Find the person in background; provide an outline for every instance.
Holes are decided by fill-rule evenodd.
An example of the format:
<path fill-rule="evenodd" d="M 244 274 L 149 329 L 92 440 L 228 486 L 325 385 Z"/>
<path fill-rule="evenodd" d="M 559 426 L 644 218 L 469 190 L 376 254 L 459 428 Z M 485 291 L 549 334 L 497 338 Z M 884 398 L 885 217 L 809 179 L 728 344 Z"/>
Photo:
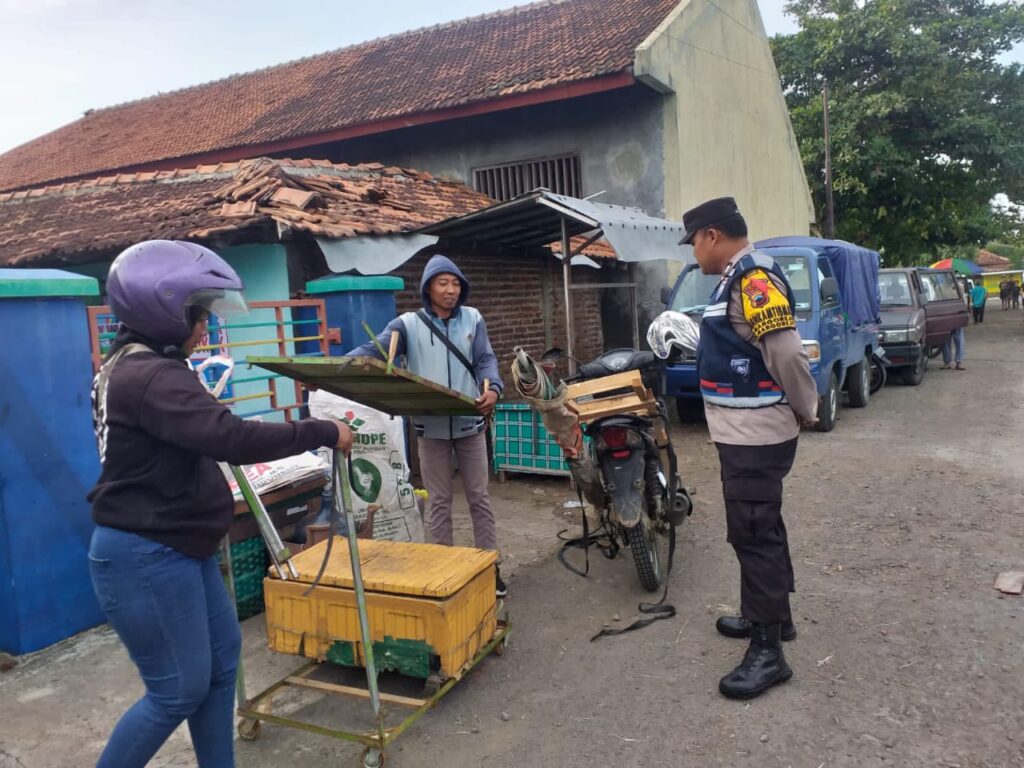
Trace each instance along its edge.
<path fill-rule="evenodd" d="M 497 531 L 488 491 L 489 471 L 485 430 L 487 417 L 492 413 L 503 390 L 496 357 L 491 347 L 483 317 L 477 309 L 466 305 L 471 287 L 467 278 L 448 257 L 438 254 L 431 257 L 424 270 L 419 287 L 423 308 L 416 312 L 407 312 L 390 322 L 377 339 L 382 348 L 388 349 L 393 331 L 399 334 L 396 357 L 404 355 L 409 372 L 475 398 L 478 416 L 423 416 L 414 418 L 421 474 L 429 496 L 429 526 L 433 540 L 438 544 L 452 545 L 453 453 L 456 458 L 469 505 L 476 548 L 497 550 Z M 350 351 L 347 356 L 382 357 L 375 343 L 369 342 Z M 500 597 L 507 595 L 507 588 L 498 570 L 496 574 L 496 594 Z M 485 379 L 489 386 L 481 392 Z"/>
<path fill-rule="evenodd" d="M 1021 285 L 1019 281 L 1013 280 L 1010 286 L 1012 309 L 1018 309 L 1020 305 L 1021 289 Z"/>
<path fill-rule="evenodd" d="M 199 767 L 230 768 L 234 765 L 234 696 L 241 641 L 240 629 L 215 556 L 233 520 L 234 500 L 218 461 L 239 465 L 279 459 L 327 445 L 349 451 L 353 434 L 342 422 L 314 420 L 286 423 L 244 421 L 214 399 L 185 362 L 207 331 L 208 315 L 245 311 L 242 280 L 216 253 L 192 243 L 156 240 L 134 245 L 115 258 L 106 283 L 109 302 L 121 325 L 93 385 L 93 418 L 101 464 L 101 476 L 88 495 L 95 527 L 88 556 L 91 577 L 100 606 L 127 649 L 145 684 L 145 694 L 121 717 L 99 759 L 98 768 L 143 768 L 182 721 L 187 721 Z"/>
<path fill-rule="evenodd" d="M 979 280 L 971 290 L 971 304 L 974 324 L 983 323 L 984 318 L 985 306 L 987 299 L 987 290 Z"/>
<path fill-rule="evenodd" d="M 955 370 L 965 370 L 963 363 L 965 356 L 965 335 L 963 326 L 953 330 L 944 342 L 942 352 L 943 362 L 942 369 L 949 369 L 953 367 L 954 358 L 953 349 L 955 345 Z"/>
<path fill-rule="evenodd" d="M 740 616 L 720 616 L 715 627 L 724 636 L 751 640 L 742 662 L 720 680 L 719 691 L 728 698 L 749 699 L 791 678 L 793 673 L 784 656 L 780 641 L 797 637 L 788 595 L 796 588 L 786 529 L 782 515 L 783 481 L 794 463 L 800 427 L 817 423 L 818 393 L 795 322 L 793 292 L 781 268 L 770 257 L 757 251 L 749 240 L 747 226 L 733 198 L 717 198 L 684 213 L 685 234 L 681 244 L 691 244 L 702 273 L 722 276 L 704 312 L 697 364 L 708 427 L 719 454 L 728 538 L 740 565 Z"/>
<path fill-rule="evenodd" d="M 1010 295 L 1011 293 L 1009 280 L 1004 280 L 999 283 L 999 292 L 1002 308 L 1004 311 L 1010 308 Z"/>

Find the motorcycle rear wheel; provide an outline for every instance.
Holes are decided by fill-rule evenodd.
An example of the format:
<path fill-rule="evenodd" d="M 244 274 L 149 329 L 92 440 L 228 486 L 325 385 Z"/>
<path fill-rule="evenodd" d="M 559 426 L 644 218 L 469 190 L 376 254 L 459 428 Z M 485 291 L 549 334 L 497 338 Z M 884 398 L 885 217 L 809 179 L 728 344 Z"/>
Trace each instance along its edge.
<path fill-rule="evenodd" d="M 641 584 L 646 591 L 655 592 L 663 586 L 667 568 L 667 536 L 658 532 L 654 524 L 646 514 L 642 514 L 640 520 L 636 526 L 626 529 L 626 536 Z"/>

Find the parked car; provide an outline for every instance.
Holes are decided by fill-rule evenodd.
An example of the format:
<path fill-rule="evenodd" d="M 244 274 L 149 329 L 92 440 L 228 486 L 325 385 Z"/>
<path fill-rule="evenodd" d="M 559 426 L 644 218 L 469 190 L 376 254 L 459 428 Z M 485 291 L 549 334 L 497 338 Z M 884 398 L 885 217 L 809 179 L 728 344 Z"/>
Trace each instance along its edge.
<path fill-rule="evenodd" d="M 845 387 L 850 407 L 865 407 L 869 402 L 871 377 L 870 362 L 879 344 L 878 253 L 846 242 L 806 237 L 785 237 L 758 242 L 756 247 L 773 258 L 786 274 L 794 293 L 797 327 L 810 360 L 810 367 L 822 398 L 817 429 L 824 432 L 833 430 L 837 419 L 840 393 Z M 683 270 L 671 291 L 665 291 L 662 297 L 668 308 L 685 313 L 699 320 L 720 277 L 715 275 L 703 275 L 696 264 L 689 264 Z M 695 359 L 687 359 L 666 368 L 666 394 L 674 396 L 681 420 L 689 420 L 702 409 Z"/>
<path fill-rule="evenodd" d="M 953 330 L 968 325 L 969 314 L 959 282 L 953 271 L 918 268 L 886 268 L 879 272 L 879 289 L 881 305 L 881 340 L 888 371 L 898 372 L 907 385 L 919 385 L 925 376 L 929 358 L 940 353 L 943 344 Z"/>

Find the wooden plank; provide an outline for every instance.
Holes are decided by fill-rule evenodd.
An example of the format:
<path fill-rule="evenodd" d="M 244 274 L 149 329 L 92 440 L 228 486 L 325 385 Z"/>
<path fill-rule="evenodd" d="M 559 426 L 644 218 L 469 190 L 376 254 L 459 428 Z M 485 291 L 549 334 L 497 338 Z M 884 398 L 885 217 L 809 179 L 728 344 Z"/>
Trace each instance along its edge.
<path fill-rule="evenodd" d="M 639 371 L 635 370 L 571 384 L 567 389 L 567 398 L 572 399 L 577 399 L 588 395 L 592 395 L 617 389 L 630 388 L 637 394 L 641 395 L 644 389 Z"/>
<path fill-rule="evenodd" d="M 581 422 L 585 422 L 601 417 L 626 413 L 649 416 L 657 413 L 657 408 L 655 402 L 648 400 L 641 400 L 631 393 L 631 395 L 573 404 Z"/>
<path fill-rule="evenodd" d="M 334 394 L 354 400 L 392 415 L 411 416 L 439 415 L 446 416 L 478 414 L 474 398 L 452 390 L 402 369 L 396 368 L 388 376 L 386 363 L 375 358 L 364 357 L 312 358 L 275 357 L 250 357 L 247 362 Z"/>
<path fill-rule="evenodd" d="M 289 685 L 335 694 L 349 695 L 364 698 L 371 698 L 368 690 L 362 688 L 324 682 L 297 676 L 287 677 L 285 682 Z M 377 693 L 381 701 L 417 708 L 427 703 L 426 699 L 408 697 L 382 692 Z"/>

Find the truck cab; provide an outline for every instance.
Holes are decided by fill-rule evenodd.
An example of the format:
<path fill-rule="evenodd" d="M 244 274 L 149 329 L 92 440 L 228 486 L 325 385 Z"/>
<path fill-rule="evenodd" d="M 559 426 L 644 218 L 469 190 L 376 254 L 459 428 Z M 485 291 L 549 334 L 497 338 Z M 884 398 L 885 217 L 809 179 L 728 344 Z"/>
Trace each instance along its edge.
<path fill-rule="evenodd" d="M 818 431 L 831 431 L 835 424 L 841 390 L 846 389 L 850 406 L 866 407 L 870 394 L 870 360 L 878 345 L 878 253 L 847 243 L 803 237 L 770 239 L 756 244 L 757 250 L 772 257 L 786 275 L 794 294 L 796 322 L 821 399 Z M 687 265 L 666 297 L 668 309 L 682 312 L 699 321 L 720 279 L 719 275 L 703 275 L 695 262 Z M 702 407 L 695 357 L 668 367 L 666 373 L 667 394 L 675 397 L 681 420 L 691 419 Z"/>

